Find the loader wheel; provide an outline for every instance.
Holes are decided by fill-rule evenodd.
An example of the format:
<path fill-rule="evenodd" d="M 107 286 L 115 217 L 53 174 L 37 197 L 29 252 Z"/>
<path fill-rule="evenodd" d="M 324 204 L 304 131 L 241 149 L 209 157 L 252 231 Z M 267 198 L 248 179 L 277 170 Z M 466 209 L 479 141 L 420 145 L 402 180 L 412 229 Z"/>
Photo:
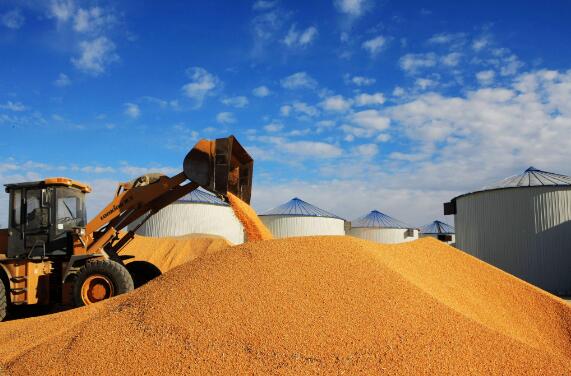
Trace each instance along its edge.
<path fill-rule="evenodd" d="M 0 280 L 0 322 L 3 321 L 6 316 L 7 312 L 7 302 L 6 289 L 4 284 L 2 280 Z"/>
<path fill-rule="evenodd" d="M 101 259 L 88 262 L 80 269 L 74 282 L 73 293 L 74 304 L 78 307 L 95 303 L 133 290 L 134 288 L 132 277 L 124 266 L 114 261 Z"/>

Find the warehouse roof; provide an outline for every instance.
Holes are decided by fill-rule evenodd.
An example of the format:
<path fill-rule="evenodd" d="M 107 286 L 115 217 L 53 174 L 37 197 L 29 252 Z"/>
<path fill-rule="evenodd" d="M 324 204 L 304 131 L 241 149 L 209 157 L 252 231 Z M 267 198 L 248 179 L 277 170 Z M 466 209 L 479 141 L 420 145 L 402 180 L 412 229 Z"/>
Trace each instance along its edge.
<path fill-rule="evenodd" d="M 262 216 L 279 215 L 302 216 L 318 217 L 322 217 L 342 219 L 336 215 L 319 208 L 300 199 L 295 197 L 287 202 L 281 205 L 271 209 L 261 214 Z"/>
<path fill-rule="evenodd" d="M 351 227 L 356 228 L 389 228 L 408 229 L 413 227 L 387 215 L 376 210 L 374 210 L 366 215 L 355 220 L 351 221 Z"/>
<path fill-rule="evenodd" d="M 201 203 L 215 205 L 224 206 L 228 206 L 228 204 L 218 197 L 214 195 L 199 188 L 194 190 L 180 199 L 179 198 L 178 202 L 184 202 Z"/>
<path fill-rule="evenodd" d="M 420 229 L 420 233 L 423 234 L 453 234 L 456 232 L 455 231 L 454 227 L 443 222 L 436 220 L 431 223 L 421 227 Z"/>

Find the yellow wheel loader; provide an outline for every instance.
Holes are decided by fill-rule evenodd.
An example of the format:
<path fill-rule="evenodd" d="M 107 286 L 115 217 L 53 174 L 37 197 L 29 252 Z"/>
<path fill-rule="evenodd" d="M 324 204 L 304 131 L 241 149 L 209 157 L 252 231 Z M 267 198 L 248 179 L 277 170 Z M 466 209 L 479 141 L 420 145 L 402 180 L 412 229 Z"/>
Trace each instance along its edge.
<path fill-rule="evenodd" d="M 112 201 L 90 221 L 86 221 L 85 195 L 91 191 L 88 185 L 66 178 L 51 178 L 40 181 L 5 185 L 9 198 L 9 225 L 7 229 L 0 229 L 0 322 L 14 305 L 47 305 L 56 304 L 81 306 L 94 303 L 133 290 L 133 280 L 123 262 L 124 257 L 118 253 L 133 237 L 136 230 L 156 212 L 200 186 L 224 198 L 229 191 L 249 203 L 250 199 L 253 171 L 253 159 L 234 137 L 213 140 L 200 140 L 184 159 L 182 172 L 172 177 L 157 174 L 147 175 L 130 182 L 120 184 Z M 118 233 L 139 218 L 138 226 L 122 236 Z"/>

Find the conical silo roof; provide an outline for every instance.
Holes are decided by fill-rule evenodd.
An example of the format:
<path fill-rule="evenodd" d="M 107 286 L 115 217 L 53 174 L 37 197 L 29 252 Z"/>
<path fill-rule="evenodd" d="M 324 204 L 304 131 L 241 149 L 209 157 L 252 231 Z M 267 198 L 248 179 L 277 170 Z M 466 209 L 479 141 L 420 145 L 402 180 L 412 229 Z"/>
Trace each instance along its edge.
<path fill-rule="evenodd" d="M 486 190 L 506 188 L 519 187 L 548 186 L 571 186 L 571 177 L 537 169 L 533 167 L 529 167 L 521 174 L 509 177 L 489 186 L 484 187 L 482 190 Z"/>
<path fill-rule="evenodd" d="M 324 210 L 319 208 L 296 197 L 287 202 L 281 205 L 264 212 L 261 216 L 270 216 L 274 215 L 291 216 L 300 216 L 321 217 L 343 219 L 336 215 Z"/>
<path fill-rule="evenodd" d="M 214 195 L 199 188 L 194 190 L 188 194 L 179 199 L 178 202 L 187 202 L 208 204 L 215 205 L 224 206 L 228 206 L 228 204 L 218 197 Z"/>
<path fill-rule="evenodd" d="M 420 233 L 423 234 L 453 234 L 456 232 L 455 231 L 454 227 L 443 222 L 436 220 L 431 223 L 421 227 L 420 229 Z"/>
<path fill-rule="evenodd" d="M 352 221 L 351 222 L 351 228 L 387 228 L 408 229 L 413 227 L 407 224 L 385 214 L 377 210 L 374 210 L 364 216 Z"/>

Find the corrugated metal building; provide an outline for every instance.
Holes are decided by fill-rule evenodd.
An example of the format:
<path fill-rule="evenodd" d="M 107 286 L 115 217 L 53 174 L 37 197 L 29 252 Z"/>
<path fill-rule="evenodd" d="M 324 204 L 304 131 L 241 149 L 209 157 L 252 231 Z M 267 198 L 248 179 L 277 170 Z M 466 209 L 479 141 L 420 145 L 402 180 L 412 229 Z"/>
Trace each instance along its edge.
<path fill-rule="evenodd" d="M 454 227 L 440 221 L 436 220 L 424 226 L 420 227 L 420 238 L 427 237 L 432 237 L 444 242 L 448 244 L 455 244 L 455 231 Z"/>
<path fill-rule="evenodd" d="M 221 236 L 234 244 L 240 244 L 244 242 L 244 233 L 242 225 L 234 215 L 229 205 L 217 197 L 200 189 L 197 189 L 156 213 L 137 230 L 136 234 L 144 236 L 155 237 L 181 236 L 191 234 L 205 234 Z M 134 228 L 140 222 L 134 222 L 129 228 Z"/>
<path fill-rule="evenodd" d="M 348 235 L 380 243 L 399 243 L 406 242 L 418 239 L 419 233 L 418 229 L 391 217 L 376 210 L 374 210 L 369 213 L 351 222 L 351 226 Z"/>
<path fill-rule="evenodd" d="M 559 295 L 571 295 L 571 177 L 543 171 L 530 167 L 521 174 L 505 179 L 497 184 L 469 193 L 457 197 L 445 204 L 445 214 L 455 214 L 456 247 L 546 290 Z"/>
<path fill-rule="evenodd" d="M 299 236 L 326 235 L 345 235 L 344 220 L 336 215 L 326 211 L 295 197 L 291 200 L 260 215 L 260 218 L 276 238 L 281 238 Z"/>

